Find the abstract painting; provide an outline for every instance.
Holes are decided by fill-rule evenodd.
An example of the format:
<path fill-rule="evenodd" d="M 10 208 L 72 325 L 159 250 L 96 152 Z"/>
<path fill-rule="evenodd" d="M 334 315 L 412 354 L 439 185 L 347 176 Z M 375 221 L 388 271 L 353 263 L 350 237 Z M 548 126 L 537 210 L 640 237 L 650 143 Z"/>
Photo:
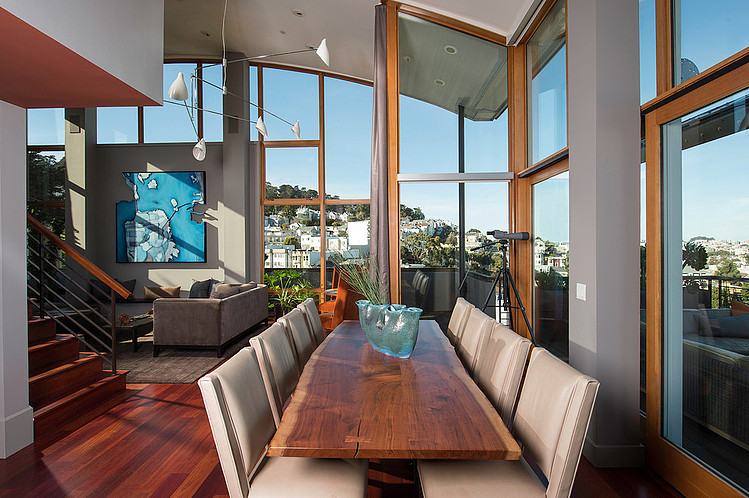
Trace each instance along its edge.
<path fill-rule="evenodd" d="M 205 228 L 201 215 L 193 212 L 196 205 L 205 203 L 205 172 L 124 172 L 122 175 L 127 186 L 132 193 L 132 199 L 120 201 L 116 204 L 117 256 L 117 263 L 152 263 L 205 262 Z"/>

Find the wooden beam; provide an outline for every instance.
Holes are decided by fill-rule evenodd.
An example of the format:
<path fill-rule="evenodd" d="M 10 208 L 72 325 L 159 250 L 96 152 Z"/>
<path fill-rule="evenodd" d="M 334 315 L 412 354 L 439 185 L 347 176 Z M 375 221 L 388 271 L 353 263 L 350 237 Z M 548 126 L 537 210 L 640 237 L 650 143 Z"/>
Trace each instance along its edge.
<path fill-rule="evenodd" d="M 391 303 L 401 303 L 400 242 L 400 230 L 399 187 L 397 181 L 397 176 L 399 172 L 399 67 L 398 44 L 398 12 L 395 3 L 387 3 L 387 24 L 387 76 L 388 162 L 389 245 L 390 281 L 390 291 Z"/>

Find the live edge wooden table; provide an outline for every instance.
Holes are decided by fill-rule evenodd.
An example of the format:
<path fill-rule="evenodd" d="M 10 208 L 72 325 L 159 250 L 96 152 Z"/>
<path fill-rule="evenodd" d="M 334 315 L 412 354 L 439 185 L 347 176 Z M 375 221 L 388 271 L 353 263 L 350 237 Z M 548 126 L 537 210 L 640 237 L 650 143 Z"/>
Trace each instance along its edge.
<path fill-rule="evenodd" d="M 279 428 L 269 446 L 268 455 L 304 457 L 404 459 L 497 459 L 518 460 L 521 454 L 520 449 L 494 408 L 464 369 L 453 348 L 435 321 L 423 320 L 420 324 L 418 340 L 410 359 L 401 359 L 387 356 L 374 350 L 367 341 L 358 321 L 346 321 L 334 330 L 317 349 L 306 365 L 292 399 L 283 415 Z"/>

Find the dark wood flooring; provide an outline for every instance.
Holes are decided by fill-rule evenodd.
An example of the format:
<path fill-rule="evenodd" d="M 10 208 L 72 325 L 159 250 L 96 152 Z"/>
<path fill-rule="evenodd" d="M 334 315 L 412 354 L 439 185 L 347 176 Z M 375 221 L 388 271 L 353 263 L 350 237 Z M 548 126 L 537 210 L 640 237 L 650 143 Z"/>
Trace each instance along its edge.
<path fill-rule="evenodd" d="M 72 433 L 59 433 L 53 438 L 38 441 L 8 459 L 0 460 L 0 496 L 78 496 L 226 496 L 227 492 L 207 419 L 197 385 L 153 385 L 128 385 L 130 398 Z M 582 459 L 572 495 L 576 497 L 603 496 L 680 496 L 649 469 L 596 469 Z M 370 462 L 368 497 L 414 497 L 413 466 L 409 461 L 385 461 Z"/>

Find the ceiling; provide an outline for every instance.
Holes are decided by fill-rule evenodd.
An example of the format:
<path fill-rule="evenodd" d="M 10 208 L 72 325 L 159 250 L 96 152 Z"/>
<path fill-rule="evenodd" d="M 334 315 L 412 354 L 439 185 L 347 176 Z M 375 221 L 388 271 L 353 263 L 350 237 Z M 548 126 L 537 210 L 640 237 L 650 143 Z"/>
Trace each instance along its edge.
<path fill-rule="evenodd" d="M 315 69 L 325 69 L 330 72 L 371 80 L 373 63 L 374 9 L 380 0 L 228 0 L 225 31 L 227 51 L 243 53 L 248 56 L 290 51 L 318 45 L 322 38 L 327 38 L 331 59 L 329 69 L 311 52 L 269 59 L 279 63 Z M 165 0 L 164 50 L 166 59 L 189 58 L 220 58 L 222 49 L 221 30 L 224 0 Z M 526 21 L 539 0 L 428 0 L 404 2 L 487 29 L 510 38 Z"/>

